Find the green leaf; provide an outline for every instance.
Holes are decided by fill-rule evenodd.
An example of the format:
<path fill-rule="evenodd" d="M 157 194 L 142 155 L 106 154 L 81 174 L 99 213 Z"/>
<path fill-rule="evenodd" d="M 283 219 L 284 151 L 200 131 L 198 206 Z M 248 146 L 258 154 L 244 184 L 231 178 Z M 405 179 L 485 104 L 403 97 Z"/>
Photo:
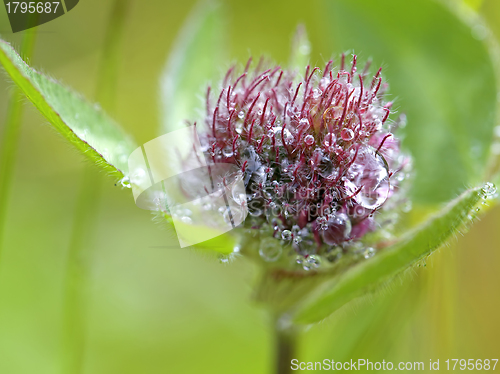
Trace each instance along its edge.
<path fill-rule="evenodd" d="M 353 267 L 326 284 L 317 295 L 298 310 L 294 321 L 300 323 L 314 323 L 326 317 L 347 303 L 356 298 L 367 294 L 380 286 L 433 252 L 446 242 L 449 238 L 463 228 L 470 219 L 469 215 L 486 195 L 480 187 L 467 191 L 453 201 L 441 212 L 430 219 L 422 226 L 404 236 L 397 244 L 382 250 L 374 257 Z"/>
<path fill-rule="evenodd" d="M 360 61 L 372 57 L 374 69 L 383 66 L 383 72 L 390 85 L 390 98 L 395 100 L 395 109 L 407 114 L 408 124 L 403 131 L 404 137 L 403 146 L 409 149 L 414 159 L 415 176 L 411 193 L 415 204 L 434 204 L 448 201 L 462 191 L 464 185 L 476 185 L 483 182 L 495 123 L 497 89 L 494 68 L 484 41 L 476 40 L 471 29 L 443 5 L 431 0 L 422 0 L 406 2 L 398 0 L 335 0 L 325 2 L 325 12 L 331 17 L 329 37 L 332 50 L 349 50 L 358 53 Z"/>
<path fill-rule="evenodd" d="M 220 67 L 225 65 L 225 55 L 224 20 L 219 6 L 209 1 L 201 1 L 187 20 L 176 41 L 166 66 L 161 82 L 163 127 L 161 132 L 166 133 L 180 128 L 185 125 L 186 120 L 192 120 L 197 114 L 196 110 L 202 107 L 200 97 L 204 97 L 206 93 L 205 85 L 208 81 L 218 78 L 221 73 Z"/>
<path fill-rule="evenodd" d="M 12 79 L 39 111 L 44 115 L 54 128 L 68 140 L 89 159 L 112 176 L 120 179 L 127 174 L 128 166 L 128 156 L 136 147 L 130 137 L 126 134 L 98 107 L 89 103 L 77 94 L 54 80 L 38 72 L 25 63 L 16 51 L 6 42 L 0 39 L 0 62 Z"/>

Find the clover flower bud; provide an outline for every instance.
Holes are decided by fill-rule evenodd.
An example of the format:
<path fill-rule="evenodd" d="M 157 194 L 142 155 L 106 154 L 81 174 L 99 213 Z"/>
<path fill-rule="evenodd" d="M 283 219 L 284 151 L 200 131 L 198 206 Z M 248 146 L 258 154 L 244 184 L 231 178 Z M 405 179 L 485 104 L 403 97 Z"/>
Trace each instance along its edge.
<path fill-rule="evenodd" d="M 236 164 L 243 174 L 249 216 L 245 222 L 245 228 L 261 237 L 260 254 L 265 261 L 277 261 L 286 251 L 296 254 L 298 263 L 306 270 L 317 268 L 323 257 L 334 260 L 347 251 L 348 244 L 358 241 L 375 228 L 374 215 L 396 191 L 400 178 L 394 178 L 408 162 L 408 158 L 400 154 L 400 141 L 391 133 L 402 123 L 388 120 L 393 102 L 384 102 L 384 94 L 389 86 L 382 81 L 380 68 L 373 77 L 368 77 L 368 65 L 361 74 L 357 73 L 355 55 L 350 66 L 346 68 L 343 55 L 339 70 L 333 69 L 333 62 L 329 61 L 323 69 L 307 67 L 302 80 L 294 72 L 283 70 L 278 66 L 264 70 L 261 61 L 254 71 L 250 71 L 251 58 L 241 74 L 237 74 L 234 68 L 230 69 L 223 80 L 220 93 L 214 97 L 208 88 L 206 102 L 205 131 L 201 134 L 200 139 L 205 155 L 210 162 Z"/>

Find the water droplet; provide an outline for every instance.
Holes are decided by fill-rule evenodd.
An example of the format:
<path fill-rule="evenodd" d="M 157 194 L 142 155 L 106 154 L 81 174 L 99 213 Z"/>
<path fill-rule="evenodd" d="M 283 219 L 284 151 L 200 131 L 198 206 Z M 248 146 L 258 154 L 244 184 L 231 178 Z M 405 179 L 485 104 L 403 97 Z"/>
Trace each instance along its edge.
<path fill-rule="evenodd" d="M 293 240 L 294 243 L 296 244 L 300 244 L 302 241 L 302 237 L 300 236 L 295 236 Z"/>
<path fill-rule="evenodd" d="M 304 141 L 307 146 L 311 146 L 315 143 L 314 138 L 312 135 L 307 135 L 304 139 Z"/>
<path fill-rule="evenodd" d="M 314 99 L 318 99 L 322 94 L 322 91 L 318 89 L 314 89 L 312 93 L 313 93 L 313 97 Z"/>
<path fill-rule="evenodd" d="M 282 139 L 284 139 L 286 144 L 289 145 L 293 140 L 293 136 L 291 132 L 286 128 L 285 127 L 284 131 L 282 127 L 275 127 L 273 130 L 276 143 L 279 146 L 283 145 Z M 282 135 L 283 132 L 283 137 Z"/>
<path fill-rule="evenodd" d="M 245 113 L 244 111 L 240 111 L 238 114 L 238 118 L 241 119 L 243 119 L 245 117 Z"/>
<path fill-rule="evenodd" d="M 349 169 L 349 178 L 344 181 L 345 187 L 348 194 L 353 196 L 353 199 L 360 205 L 368 209 L 375 209 L 381 206 L 388 198 L 391 192 L 391 187 L 389 181 L 387 164 L 380 154 L 368 149 L 364 149 L 359 151 L 356 159 Z"/>
<path fill-rule="evenodd" d="M 306 118 L 302 118 L 299 122 L 299 127 L 304 128 L 302 129 L 307 130 L 309 128 L 310 124 L 309 120 Z"/>
<path fill-rule="evenodd" d="M 343 213 L 338 213 L 329 217 L 328 221 L 324 225 L 325 228 L 322 234 L 325 243 L 331 245 L 338 245 L 347 240 L 350 236 L 352 229 L 352 225 L 351 221 L 347 215 Z"/>
<path fill-rule="evenodd" d="M 302 264 L 304 270 L 308 271 L 309 270 L 313 269 L 313 270 L 318 268 L 320 265 L 320 257 L 315 255 L 311 255 L 306 258 L 305 259 Z"/>
<path fill-rule="evenodd" d="M 493 183 L 489 182 L 486 182 L 482 188 L 482 191 L 485 197 L 487 198 L 492 196 L 497 192 L 497 188 L 496 187 Z"/>
<path fill-rule="evenodd" d="M 371 247 L 369 247 L 365 249 L 363 253 L 364 258 L 367 259 L 373 257 L 375 254 L 375 249 Z"/>
<path fill-rule="evenodd" d="M 350 141 L 354 139 L 354 131 L 350 129 L 346 128 L 343 128 L 341 132 L 341 138 L 345 141 Z"/>
<path fill-rule="evenodd" d="M 242 123 L 238 123 L 235 125 L 235 129 L 236 133 L 241 134 L 243 129 L 243 125 Z"/>
<path fill-rule="evenodd" d="M 336 141 L 336 138 L 334 134 L 330 133 L 328 133 L 325 137 L 324 141 L 323 142 L 324 146 L 328 148 L 334 145 Z"/>
<path fill-rule="evenodd" d="M 322 230 L 326 230 L 328 227 L 327 218 L 323 216 L 321 216 L 316 219 L 316 223 L 317 223 L 321 231 Z"/>
<path fill-rule="evenodd" d="M 267 238 L 262 240 L 259 251 L 259 255 L 267 262 L 273 262 L 277 260 L 281 256 L 282 252 L 282 248 L 280 244 L 277 240 L 271 238 Z"/>
<path fill-rule="evenodd" d="M 123 186 L 121 187 L 130 188 L 131 188 L 131 185 L 130 180 L 128 176 L 126 176 L 121 179 L 120 179 L 119 183 Z"/>
<path fill-rule="evenodd" d="M 281 233 L 282 239 L 283 239 L 288 241 L 292 239 L 292 235 L 293 236 L 291 231 L 289 230 L 283 230 L 282 235 Z"/>
<path fill-rule="evenodd" d="M 342 248 L 340 247 L 336 247 L 329 251 L 326 257 L 326 259 L 330 262 L 334 262 L 342 257 Z"/>
<path fill-rule="evenodd" d="M 224 148 L 222 152 L 225 157 L 229 157 L 233 156 L 233 150 L 232 146 L 228 146 Z"/>

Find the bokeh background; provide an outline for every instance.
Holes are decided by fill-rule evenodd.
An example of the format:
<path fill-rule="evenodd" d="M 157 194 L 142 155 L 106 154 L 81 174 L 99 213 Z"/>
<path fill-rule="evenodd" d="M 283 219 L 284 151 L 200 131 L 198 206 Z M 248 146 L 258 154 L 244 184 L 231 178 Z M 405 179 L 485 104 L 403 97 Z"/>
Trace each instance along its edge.
<path fill-rule="evenodd" d="M 266 313 L 251 301 L 256 270 L 252 264 L 241 259 L 228 265 L 189 250 L 175 249 L 176 243 L 161 226 L 152 222 L 151 214 L 135 207 L 130 191 L 115 187 L 113 180 L 100 177 L 100 196 L 93 208 L 93 231 L 85 236 L 85 344 L 83 372 L 95 374 L 130 373 L 220 373 L 248 374 L 269 373 L 274 343 Z M 283 65 L 288 60 L 291 37 L 298 23 L 306 25 L 312 45 L 312 62 L 321 64 L 340 53 L 354 49 L 364 58 L 373 57 L 374 65 L 383 65 L 399 108 L 408 114 L 407 136 L 419 137 L 423 150 L 432 142 L 419 132 L 419 123 L 436 120 L 434 153 L 429 149 L 429 156 L 455 160 L 445 140 L 453 130 L 438 124 L 470 115 L 470 105 L 475 105 L 468 132 L 482 132 L 482 123 L 494 120 L 495 114 L 487 104 L 477 115 L 477 104 L 496 102 L 494 75 L 488 83 L 482 74 L 474 81 L 475 74 L 492 68 L 482 42 L 484 30 L 463 25 L 444 6 L 427 0 L 401 1 L 244 1 L 221 1 L 228 29 L 229 60 L 239 62 L 264 53 Z M 413 269 L 374 297 L 347 306 L 322 323 L 309 328 L 301 338 L 299 360 L 312 361 L 328 358 L 340 361 L 361 358 L 380 361 L 424 361 L 453 358 L 476 359 L 499 358 L 500 346 L 499 292 L 500 286 L 500 208 L 490 209 L 466 232 L 426 261 L 426 265 Z M 0 271 L 0 374 L 61 373 L 64 349 L 63 303 L 67 257 L 84 162 L 27 102 L 8 205 L 0 207 L 8 213 Z M 196 3 L 192 1 L 133 0 L 126 17 L 117 86 L 115 117 L 141 144 L 157 136 L 160 120 L 159 78 L 179 30 Z M 77 8 L 63 17 L 39 27 L 32 64 L 93 99 L 112 0 L 81 0 Z M 416 202 L 439 204 L 460 192 L 458 187 L 433 191 L 430 179 L 437 171 L 430 170 L 429 175 L 420 175 L 419 189 L 412 194 Z M 500 3 L 496 0 L 470 0 L 466 6 L 482 15 L 496 36 L 500 38 Z M 0 131 L 2 135 L 11 83 L 2 77 L 0 84 Z M 0 35 L 19 47 L 23 33 L 12 35 L 5 12 L 0 9 Z M 489 149 L 472 148 L 470 157 L 483 158 Z M 442 172 L 460 176 L 451 166 Z M 464 177 L 462 188 L 474 181 Z"/>

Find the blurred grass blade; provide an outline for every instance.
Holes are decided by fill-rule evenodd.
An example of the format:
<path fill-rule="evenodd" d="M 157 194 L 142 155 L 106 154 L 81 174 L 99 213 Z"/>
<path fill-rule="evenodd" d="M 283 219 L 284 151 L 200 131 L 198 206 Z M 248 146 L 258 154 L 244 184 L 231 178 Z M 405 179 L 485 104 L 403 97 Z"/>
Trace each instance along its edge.
<path fill-rule="evenodd" d="M 0 62 L 13 80 L 27 97 L 58 131 L 78 149 L 101 168 L 114 177 L 121 178 L 127 174 L 128 167 L 127 163 L 129 154 L 136 148 L 132 140 L 98 107 L 87 102 L 77 94 L 50 78 L 36 71 L 25 63 L 15 50 L 6 42 L 0 39 Z"/>
<path fill-rule="evenodd" d="M 290 59 L 289 64 L 289 68 L 295 71 L 300 75 L 304 72 L 306 67 L 309 63 L 311 50 L 311 45 L 308 39 L 307 33 L 304 25 L 298 25 L 292 40 L 292 45 Z"/>
<path fill-rule="evenodd" d="M 12 93 L 7 106 L 7 114 L 4 131 L 0 140 L 0 206 L 6 207 L 9 200 L 13 174 L 22 120 L 23 109 L 24 109 L 22 100 L 23 94 L 17 87 Z M 34 30 L 25 31 L 21 48 L 21 53 L 27 58 L 31 58 L 35 43 L 37 31 Z M 5 208 L 0 210 L 0 258 L 1 260 L 3 238 L 8 210 Z"/>
<path fill-rule="evenodd" d="M 161 83 L 162 100 L 161 104 L 163 124 L 161 132 L 166 133 L 181 128 L 185 121 L 194 117 L 196 109 L 202 107 L 200 97 L 204 95 L 205 85 L 209 80 L 217 79 L 220 72 L 220 67 L 225 61 L 225 51 L 224 22 L 220 7 L 209 1 L 202 1 L 197 6 L 187 20 L 176 41 L 166 66 Z"/>
<path fill-rule="evenodd" d="M 299 323 L 314 323 L 326 317 L 347 303 L 372 291 L 385 282 L 389 281 L 396 275 L 402 272 L 440 247 L 453 235 L 457 233 L 469 220 L 469 216 L 477 205 L 486 195 L 480 187 L 467 191 L 453 201 L 441 212 L 429 220 L 423 226 L 408 234 L 398 243 L 383 250 L 371 259 L 354 267 L 327 284 L 327 289 L 323 288 L 321 294 L 308 302 L 305 306 L 298 310 L 295 320 Z"/>

